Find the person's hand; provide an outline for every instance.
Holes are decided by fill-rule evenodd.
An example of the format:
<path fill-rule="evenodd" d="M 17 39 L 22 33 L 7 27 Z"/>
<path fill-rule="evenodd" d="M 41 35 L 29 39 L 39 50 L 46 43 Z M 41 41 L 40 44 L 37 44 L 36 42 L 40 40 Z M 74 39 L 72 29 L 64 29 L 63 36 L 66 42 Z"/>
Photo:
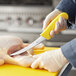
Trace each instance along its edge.
<path fill-rule="evenodd" d="M 49 71 L 50 72 L 55 72 L 61 69 L 68 61 L 67 60 L 63 55 L 61 51 L 61 49 L 56 49 L 58 50 L 49 51 L 42 53 L 43 54 L 32 56 L 37 59 L 32 63 L 31 67 L 34 68 L 43 68 Z"/>
<path fill-rule="evenodd" d="M 62 17 L 60 17 L 58 22 L 56 22 L 55 27 L 55 29 L 51 31 L 50 32 L 50 36 L 52 37 L 56 34 L 57 34 L 62 31 L 66 29 L 67 25 L 66 20 Z M 47 15 L 43 23 L 43 30 L 45 30 L 51 21 L 62 12 L 56 9 L 54 11 Z"/>

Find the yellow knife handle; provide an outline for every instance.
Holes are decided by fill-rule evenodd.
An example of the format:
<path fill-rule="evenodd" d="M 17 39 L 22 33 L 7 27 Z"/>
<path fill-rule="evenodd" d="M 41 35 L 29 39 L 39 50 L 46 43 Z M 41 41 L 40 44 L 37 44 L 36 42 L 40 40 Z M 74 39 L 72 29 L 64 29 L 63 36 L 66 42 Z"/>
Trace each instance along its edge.
<path fill-rule="evenodd" d="M 47 27 L 40 35 L 48 40 L 51 39 L 50 32 L 55 29 L 55 25 L 57 21 L 58 21 L 61 16 L 65 19 L 67 20 L 68 18 L 68 14 L 64 12 L 60 14 L 47 26 Z"/>

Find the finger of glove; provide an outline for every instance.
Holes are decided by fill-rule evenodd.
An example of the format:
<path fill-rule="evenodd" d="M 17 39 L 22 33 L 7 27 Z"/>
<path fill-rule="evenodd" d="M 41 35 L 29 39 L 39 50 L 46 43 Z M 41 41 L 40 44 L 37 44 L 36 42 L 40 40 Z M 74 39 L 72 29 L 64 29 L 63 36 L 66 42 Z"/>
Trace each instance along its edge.
<path fill-rule="evenodd" d="M 55 34 L 58 34 L 60 29 L 60 25 L 59 22 L 60 21 L 56 22 L 55 27 L 55 31 L 54 29 Z"/>
<path fill-rule="evenodd" d="M 31 66 L 33 68 L 38 68 L 40 63 L 40 58 L 39 58 L 33 62 Z"/>
<path fill-rule="evenodd" d="M 53 38 L 55 34 L 56 33 L 52 30 L 50 33 L 50 36 Z"/>
<path fill-rule="evenodd" d="M 67 27 L 67 23 L 65 19 L 63 18 L 64 26 L 63 24 L 63 29 L 64 31 Z"/>
<path fill-rule="evenodd" d="M 59 27 L 60 31 L 65 30 L 67 24 L 66 23 L 65 19 L 62 17 L 59 18 L 60 29 Z"/>
<path fill-rule="evenodd" d="M 34 56 L 32 57 L 36 59 L 40 57 L 40 55 L 34 55 Z"/>
<path fill-rule="evenodd" d="M 33 58 L 37 59 L 38 58 L 43 54 L 39 54 L 37 55 L 33 55 Z"/>
<path fill-rule="evenodd" d="M 0 59 L 0 65 L 4 64 L 4 60 L 2 59 Z"/>
<path fill-rule="evenodd" d="M 49 14 L 45 19 L 43 23 L 43 30 L 47 27 L 52 20 L 51 19 L 51 14 Z"/>

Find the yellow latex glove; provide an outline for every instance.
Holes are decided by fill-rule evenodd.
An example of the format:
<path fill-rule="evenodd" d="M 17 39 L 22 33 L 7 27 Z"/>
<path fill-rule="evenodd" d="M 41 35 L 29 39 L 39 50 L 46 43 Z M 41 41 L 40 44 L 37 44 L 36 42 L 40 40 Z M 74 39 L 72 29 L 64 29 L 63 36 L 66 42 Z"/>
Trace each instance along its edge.
<path fill-rule="evenodd" d="M 53 37 L 55 33 L 56 34 L 57 34 L 61 31 L 65 30 L 67 25 L 66 20 L 62 17 L 60 17 L 58 22 L 56 22 L 55 30 L 50 32 L 50 36 Z M 61 13 L 62 13 L 62 12 L 56 9 L 54 11 L 47 15 L 43 23 L 43 30 L 47 27 L 52 20 Z"/>
<path fill-rule="evenodd" d="M 33 57 L 37 59 L 32 63 L 31 67 L 34 68 L 43 68 L 49 71 L 50 72 L 55 72 L 61 69 L 68 61 L 67 60 L 63 55 L 61 51 L 61 49 L 56 49 L 58 50 L 48 51 L 38 55 L 34 55 Z"/>

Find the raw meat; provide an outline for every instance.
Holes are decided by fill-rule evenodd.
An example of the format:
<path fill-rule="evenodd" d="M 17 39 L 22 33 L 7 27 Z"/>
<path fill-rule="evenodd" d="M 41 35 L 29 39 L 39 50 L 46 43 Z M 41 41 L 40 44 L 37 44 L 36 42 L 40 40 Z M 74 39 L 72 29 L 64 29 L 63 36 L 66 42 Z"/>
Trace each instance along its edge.
<path fill-rule="evenodd" d="M 35 58 L 33 58 L 33 56 L 32 56 L 34 53 L 33 53 L 33 49 L 36 49 L 37 47 L 33 48 L 28 51 L 29 53 L 26 52 L 22 54 L 15 56 L 11 57 L 10 54 L 21 49 L 29 45 L 29 44 L 23 44 L 22 40 L 19 37 L 15 37 L 15 36 L 0 36 L 0 65 L 4 64 L 4 63 L 8 63 L 8 64 L 15 64 L 15 65 L 20 65 L 20 66 L 29 67 L 35 59 Z M 41 49 L 43 47 L 44 47 L 43 44 L 41 44 L 39 45 Z M 42 45 L 42 47 L 41 46 Z M 37 45 L 38 46 L 38 45 Z M 39 48 L 39 47 L 38 48 Z"/>

